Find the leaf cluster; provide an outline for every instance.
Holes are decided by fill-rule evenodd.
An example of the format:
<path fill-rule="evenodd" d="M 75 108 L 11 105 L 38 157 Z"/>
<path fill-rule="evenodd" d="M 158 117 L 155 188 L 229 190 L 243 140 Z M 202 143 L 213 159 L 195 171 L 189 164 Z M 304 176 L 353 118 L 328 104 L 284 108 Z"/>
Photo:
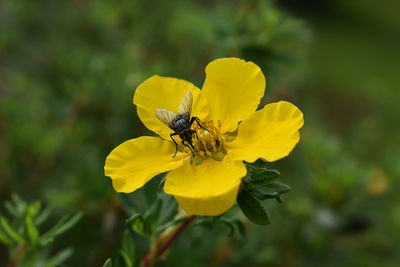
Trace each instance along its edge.
<path fill-rule="evenodd" d="M 72 216 L 66 215 L 59 220 L 56 224 L 51 226 L 45 231 L 42 230 L 51 214 L 51 208 L 43 208 L 41 201 L 36 201 L 32 203 L 28 203 L 23 200 L 17 195 L 13 194 L 10 201 L 6 201 L 4 206 L 9 216 L 6 216 L 0 213 L 0 243 L 2 243 L 9 249 L 9 258 L 10 264 L 20 264 L 23 266 L 33 266 L 31 264 L 42 262 L 46 267 L 57 266 L 66 260 L 74 251 L 70 248 L 64 249 L 52 256 L 50 247 L 58 236 L 66 232 L 78 222 L 82 218 L 82 213 L 78 213 Z"/>
<path fill-rule="evenodd" d="M 268 212 L 263 205 L 263 201 L 270 199 L 275 199 L 278 203 L 283 203 L 283 199 L 281 195 L 286 193 L 290 190 L 290 186 L 281 182 L 277 182 L 280 175 L 279 171 L 249 164 L 247 165 L 248 171 L 248 175 L 243 179 L 241 188 L 237 198 L 237 202 L 244 215 L 251 221 L 256 224 L 263 225 L 270 224 L 270 217 Z M 259 161 L 257 164 L 260 165 Z"/>

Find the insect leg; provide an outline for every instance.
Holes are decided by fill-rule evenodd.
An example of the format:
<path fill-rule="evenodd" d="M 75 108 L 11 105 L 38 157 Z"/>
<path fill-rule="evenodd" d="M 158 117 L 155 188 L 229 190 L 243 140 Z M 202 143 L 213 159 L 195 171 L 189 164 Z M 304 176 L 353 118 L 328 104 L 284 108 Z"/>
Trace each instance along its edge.
<path fill-rule="evenodd" d="M 182 140 L 182 144 L 190 149 L 191 152 L 194 158 L 195 154 L 194 153 L 194 148 L 192 144 L 191 144 L 189 141 L 187 145 L 184 140 Z"/>
<path fill-rule="evenodd" d="M 171 136 L 170 137 L 174 143 L 176 147 L 176 150 L 173 156 L 174 158 L 176 156 L 178 149 L 178 144 L 177 143 L 172 136 L 178 135 L 178 133 L 173 133 L 169 135 Z"/>
<path fill-rule="evenodd" d="M 206 128 L 202 126 L 200 122 L 201 122 L 199 118 L 197 117 L 192 117 L 190 121 L 190 125 L 192 125 L 195 121 L 198 125 L 198 126 L 207 131 L 209 130 L 207 129 Z"/>
<path fill-rule="evenodd" d="M 195 135 L 198 140 L 199 140 L 199 138 L 196 131 L 192 130 L 190 130 L 190 133 Z"/>

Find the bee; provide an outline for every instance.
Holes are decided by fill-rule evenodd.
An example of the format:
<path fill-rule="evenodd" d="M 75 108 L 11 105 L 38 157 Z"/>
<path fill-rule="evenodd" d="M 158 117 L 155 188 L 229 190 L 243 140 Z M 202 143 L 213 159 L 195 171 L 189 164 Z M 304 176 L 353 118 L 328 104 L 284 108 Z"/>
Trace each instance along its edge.
<path fill-rule="evenodd" d="M 179 106 L 177 114 L 169 110 L 165 109 L 156 109 L 155 114 L 158 119 L 172 130 L 175 131 L 169 135 L 176 147 L 175 155 L 174 153 L 173 157 L 177 156 L 176 155 L 178 150 L 178 144 L 173 137 L 177 135 L 181 138 L 182 144 L 190 149 L 194 156 L 193 135 L 194 135 L 198 138 L 196 133 L 197 132 L 191 129 L 192 124 L 195 122 L 202 128 L 206 130 L 201 124 L 199 118 L 195 117 L 191 117 L 191 113 L 193 100 L 193 95 L 189 90 L 184 96 Z"/>

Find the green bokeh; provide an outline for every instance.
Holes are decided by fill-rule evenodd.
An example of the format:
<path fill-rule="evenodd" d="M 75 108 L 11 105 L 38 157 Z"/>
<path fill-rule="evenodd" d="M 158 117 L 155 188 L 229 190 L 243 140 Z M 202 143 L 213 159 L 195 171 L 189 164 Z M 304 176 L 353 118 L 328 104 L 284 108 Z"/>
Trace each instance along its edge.
<path fill-rule="evenodd" d="M 224 228 L 210 230 L 193 226 L 176 243 L 161 266 L 336 266 L 395 266 L 400 260 L 400 207 L 399 203 L 400 153 L 399 93 L 400 75 L 400 21 L 398 15 L 399 4 L 389 1 L 310 1 L 302 3 L 292 0 L 279 1 L 279 5 L 271 1 L 142 1 L 136 0 L 104 1 L 53 1 L 7 0 L 0 3 L 0 200 L 8 199 L 13 191 L 28 200 L 40 199 L 54 207 L 56 214 L 84 212 L 86 216 L 68 233 L 57 241 L 60 247 L 74 246 L 75 252 L 68 262 L 68 266 L 99 266 L 119 248 L 125 221 L 128 216 L 121 207 L 121 200 L 113 190 L 109 179 L 103 176 L 104 159 L 112 149 L 127 139 L 151 134 L 139 121 L 132 100 L 135 87 L 153 74 L 183 78 L 201 87 L 206 64 L 217 57 L 234 56 L 253 61 L 261 67 L 267 77 L 267 89 L 263 104 L 283 99 L 295 103 L 306 115 L 300 143 L 289 157 L 269 165 L 281 171 L 281 180 L 291 185 L 292 191 L 285 196 L 285 204 L 268 203 L 273 224 L 261 227 L 246 223 L 247 235 L 244 240 L 228 238 L 228 231 Z M 139 208 L 145 210 L 155 197 L 159 181 L 155 180 L 144 188 L 129 196 Z M 141 257 L 146 250 L 147 243 L 138 236 L 137 245 Z M 0 266 L 7 263 L 6 249 L 0 246 Z"/>

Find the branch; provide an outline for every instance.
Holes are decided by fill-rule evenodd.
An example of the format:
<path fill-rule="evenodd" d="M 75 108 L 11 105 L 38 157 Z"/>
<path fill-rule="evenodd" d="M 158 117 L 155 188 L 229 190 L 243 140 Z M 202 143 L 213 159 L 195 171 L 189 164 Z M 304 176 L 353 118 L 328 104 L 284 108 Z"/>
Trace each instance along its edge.
<path fill-rule="evenodd" d="M 177 238 L 187 227 L 195 218 L 196 216 L 192 215 L 182 222 L 173 234 L 172 234 L 167 238 L 166 238 L 164 242 L 156 246 L 156 250 L 155 252 L 151 251 L 148 252 L 141 262 L 141 265 L 147 267 L 151 267 L 154 262 L 158 261 L 167 250 Z"/>

